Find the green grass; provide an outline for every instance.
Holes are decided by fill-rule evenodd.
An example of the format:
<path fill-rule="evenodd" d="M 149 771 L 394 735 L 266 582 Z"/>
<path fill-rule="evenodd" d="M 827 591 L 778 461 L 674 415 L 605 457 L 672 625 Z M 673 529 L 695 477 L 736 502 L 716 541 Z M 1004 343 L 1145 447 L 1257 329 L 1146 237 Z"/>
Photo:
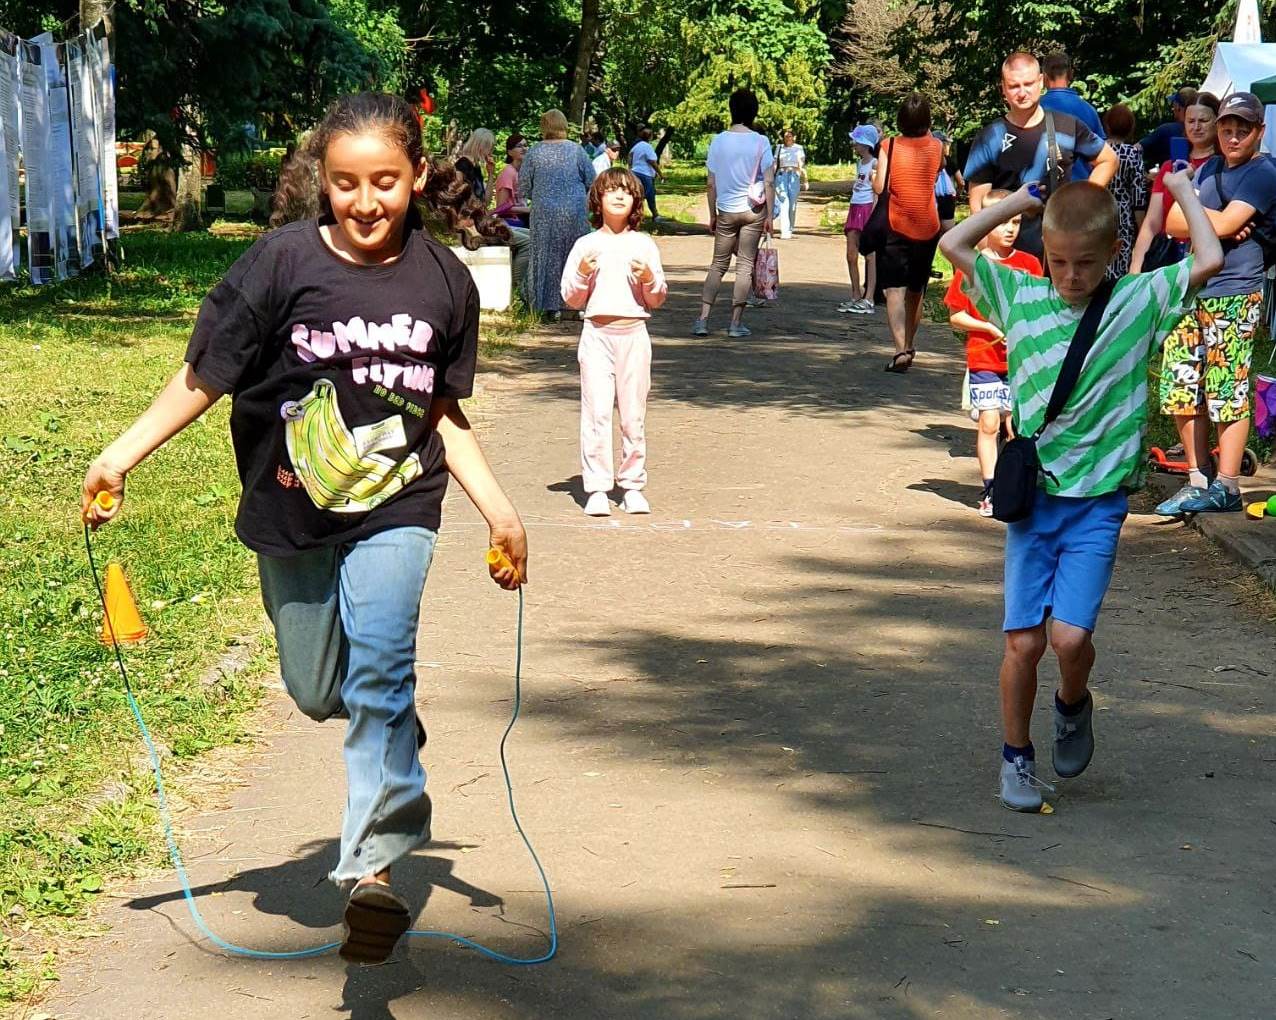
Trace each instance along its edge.
<path fill-rule="evenodd" d="M 107 882 L 140 863 L 161 863 L 164 855 L 152 805 L 153 787 L 112 656 L 96 639 L 100 615 L 86 560 L 78 511 L 83 471 L 103 445 L 137 415 L 180 364 L 199 301 L 254 236 L 180 235 L 144 230 L 126 233 L 124 266 L 110 279 L 97 275 L 39 288 L 17 284 L 0 287 L 0 464 L 5 482 L 0 492 L 0 1005 L 29 995 L 50 972 L 39 947 L 82 913 Z M 231 530 L 239 488 L 228 433 L 229 401 L 223 401 L 144 463 L 130 478 L 124 514 L 93 540 L 99 566 L 116 559 L 124 565 L 151 635 L 125 654 L 131 678 L 154 736 L 172 760 L 180 792 L 183 760 L 242 739 L 270 658 L 252 557 Z M 525 312 L 483 315 L 484 353 L 515 342 L 531 322 Z M 229 677 L 210 669 L 234 645 L 249 645 L 253 667 Z"/>
<path fill-rule="evenodd" d="M 96 638 L 98 615 L 78 518 L 79 487 L 85 468 L 104 443 L 138 413 L 179 363 L 199 299 L 249 242 L 205 236 L 130 233 L 125 268 L 109 280 L 98 275 L 42 288 L 7 286 L 0 291 L 0 447 L 6 485 L 0 493 L 0 850 L 0 1002 L 24 994 L 39 977 L 8 945 L 20 927 L 79 914 L 112 875 L 143 858 L 159 859 L 149 781 L 112 657 Z M 230 645 L 261 631 L 251 558 L 230 531 L 236 492 L 233 460 L 226 434 L 228 407 L 220 406 L 134 473 L 124 518 L 101 532 L 95 543 L 99 560 L 123 562 L 152 635 L 127 655 L 132 679 L 159 742 L 179 759 L 237 739 L 258 688 L 243 678 L 201 682 L 202 675 Z"/>

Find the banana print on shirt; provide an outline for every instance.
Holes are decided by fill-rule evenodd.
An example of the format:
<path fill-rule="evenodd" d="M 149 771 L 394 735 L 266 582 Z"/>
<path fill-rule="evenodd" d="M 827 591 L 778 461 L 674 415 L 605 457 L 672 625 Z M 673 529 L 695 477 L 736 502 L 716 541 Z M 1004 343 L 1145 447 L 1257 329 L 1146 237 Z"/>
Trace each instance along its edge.
<path fill-rule="evenodd" d="M 338 513 L 361 513 L 369 511 L 404 488 L 423 473 L 419 457 L 415 452 L 398 462 L 377 452 L 406 445 L 401 416 L 395 414 L 381 421 L 351 430 L 342 417 L 333 382 L 321 378 L 302 400 L 284 402 L 279 411 L 285 422 L 286 443 L 296 476 L 316 507 Z"/>

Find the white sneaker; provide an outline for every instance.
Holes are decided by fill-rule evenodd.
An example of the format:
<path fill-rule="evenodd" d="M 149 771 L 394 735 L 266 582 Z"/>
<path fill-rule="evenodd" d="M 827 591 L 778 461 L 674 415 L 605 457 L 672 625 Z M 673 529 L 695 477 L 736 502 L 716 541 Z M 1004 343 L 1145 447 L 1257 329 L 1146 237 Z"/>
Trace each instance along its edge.
<path fill-rule="evenodd" d="M 853 307 L 849 310 L 855 314 L 873 314 L 875 310 L 875 305 L 870 301 L 865 298 L 857 302 L 852 302 Z"/>
<path fill-rule="evenodd" d="M 651 510 L 650 504 L 640 490 L 630 489 L 625 492 L 622 502 L 622 509 L 629 514 L 649 514 Z"/>
<path fill-rule="evenodd" d="M 993 505 L 990 493 L 984 493 L 982 496 L 978 505 L 978 512 L 980 517 L 987 518 L 993 517 L 994 511 Z"/>
<path fill-rule="evenodd" d="M 841 313 L 852 313 L 858 310 L 860 302 L 853 300 L 843 302 L 837 306 L 837 311 Z"/>
<path fill-rule="evenodd" d="M 612 515 L 607 492 L 595 492 L 590 494 L 584 508 L 584 515 L 596 517 L 604 517 Z"/>

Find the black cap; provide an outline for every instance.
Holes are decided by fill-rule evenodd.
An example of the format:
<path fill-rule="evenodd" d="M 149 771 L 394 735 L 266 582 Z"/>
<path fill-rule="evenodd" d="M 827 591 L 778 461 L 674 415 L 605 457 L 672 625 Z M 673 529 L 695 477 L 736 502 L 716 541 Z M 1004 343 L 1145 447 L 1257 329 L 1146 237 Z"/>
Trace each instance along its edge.
<path fill-rule="evenodd" d="M 1217 115 L 1219 119 L 1230 116 L 1238 117 L 1250 123 L 1258 124 L 1264 122 L 1264 108 L 1262 103 L 1254 94 L 1247 92 L 1234 92 L 1226 97 L 1221 104 Z"/>

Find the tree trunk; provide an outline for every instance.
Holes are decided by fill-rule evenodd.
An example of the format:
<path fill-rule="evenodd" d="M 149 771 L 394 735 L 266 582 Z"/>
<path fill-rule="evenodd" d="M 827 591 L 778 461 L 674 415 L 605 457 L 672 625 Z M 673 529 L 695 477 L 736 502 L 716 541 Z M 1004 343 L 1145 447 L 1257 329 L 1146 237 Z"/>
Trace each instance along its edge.
<path fill-rule="evenodd" d="M 581 23 L 578 47 L 575 61 L 572 86 L 567 117 L 569 122 L 579 128 L 583 125 L 589 84 L 589 74 L 593 57 L 598 45 L 601 26 L 599 7 L 601 0 L 582 0 Z"/>
<path fill-rule="evenodd" d="M 141 164 L 145 168 L 147 191 L 146 197 L 138 212 L 138 216 L 144 218 L 157 218 L 171 215 L 175 206 L 176 176 L 164 159 L 160 144 L 153 132 L 147 132 L 143 137 L 143 146 Z"/>
<path fill-rule="evenodd" d="M 176 232 L 188 232 L 202 229 L 202 181 L 201 152 L 186 145 L 183 149 L 183 157 L 188 164 L 181 169 L 178 179 L 175 210 L 172 222 L 172 230 Z"/>

